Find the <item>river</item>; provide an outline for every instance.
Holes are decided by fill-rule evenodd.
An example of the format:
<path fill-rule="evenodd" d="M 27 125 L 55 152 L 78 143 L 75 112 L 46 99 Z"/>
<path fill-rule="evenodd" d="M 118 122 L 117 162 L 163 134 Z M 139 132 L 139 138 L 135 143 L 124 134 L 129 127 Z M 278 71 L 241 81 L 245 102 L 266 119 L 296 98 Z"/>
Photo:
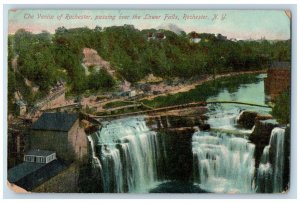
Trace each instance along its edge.
<path fill-rule="evenodd" d="M 144 116 L 132 117 L 114 120 L 109 122 L 103 122 L 103 127 L 97 132 L 88 137 L 91 144 L 91 158 L 93 166 L 99 171 L 101 177 L 97 181 L 101 181 L 101 192 L 126 193 L 147 193 L 151 192 L 186 193 L 201 193 L 205 192 L 222 193 L 244 193 L 267 192 L 282 192 L 282 177 L 283 163 L 281 155 L 283 148 L 284 130 L 277 128 L 272 133 L 270 143 L 275 151 L 275 162 L 271 168 L 268 150 L 271 146 L 266 146 L 257 174 L 257 178 L 255 178 L 256 171 L 254 153 L 256 146 L 247 139 L 254 129 L 243 129 L 237 125 L 237 119 L 242 111 L 249 110 L 267 114 L 271 109 L 232 104 L 220 104 L 216 105 L 209 105 L 207 114 L 208 118 L 207 123 L 211 126 L 211 130 L 206 131 L 197 129 L 191 135 L 191 155 L 193 165 L 190 169 L 192 176 L 188 181 L 169 179 L 162 165 L 163 160 L 170 159 L 167 146 L 169 143 L 165 142 L 155 130 L 147 126 Z M 233 101 L 246 102 L 265 105 L 264 80 L 266 74 L 258 74 L 254 82 L 243 82 L 218 89 L 213 95 L 206 97 L 207 101 Z"/>

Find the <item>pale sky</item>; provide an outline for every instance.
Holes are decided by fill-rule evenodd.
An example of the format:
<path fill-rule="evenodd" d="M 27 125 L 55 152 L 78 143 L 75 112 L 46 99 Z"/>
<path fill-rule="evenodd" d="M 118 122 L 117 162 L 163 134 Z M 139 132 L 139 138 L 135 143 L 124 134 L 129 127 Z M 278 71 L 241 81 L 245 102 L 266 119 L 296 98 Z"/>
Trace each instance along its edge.
<path fill-rule="evenodd" d="M 15 33 L 18 29 L 23 28 L 34 33 L 38 33 L 44 30 L 54 33 L 55 29 L 62 26 L 67 28 L 84 27 L 94 28 L 96 26 L 107 27 L 117 25 L 131 24 L 140 29 L 156 28 L 170 24 L 174 24 L 181 29 L 187 32 L 195 31 L 201 33 L 208 33 L 223 34 L 229 38 L 244 39 L 259 39 L 263 37 L 270 40 L 290 39 L 290 20 L 283 10 L 190 10 L 143 10 L 139 9 L 133 10 L 60 10 L 37 10 L 13 10 L 9 11 L 9 33 Z M 160 16 L 160 19 L 144 19 L 147 14 L 151 16 Z M 87 19 L 67 19 L 67 15 L 75 17 L 77 16 L 84 17 Z M 104 17 L 110 16 L 109 19 L 95 19 L 97 16 Z M 184 19 L 184 16 L 196 17 L 199 19 Z M 128 16 L 128 19 L 119 19 L 120 14 L 122 16 Z M 140 19 L 133 19 L 134 14 L 140 16 Z M 171 16 L 169 19 L 165 19 L 165 14 Z M 45 16 L 52 16 L 52 19 L 45 19 Z M 216 20 L 212 20 L 216 15 L 218 16 Z M 43 15 L 44 19 L 38 17 Z M 171 17 L 176 16 L 174 20 Z M 115 16 L 114 20 L 111 16 Z"/>

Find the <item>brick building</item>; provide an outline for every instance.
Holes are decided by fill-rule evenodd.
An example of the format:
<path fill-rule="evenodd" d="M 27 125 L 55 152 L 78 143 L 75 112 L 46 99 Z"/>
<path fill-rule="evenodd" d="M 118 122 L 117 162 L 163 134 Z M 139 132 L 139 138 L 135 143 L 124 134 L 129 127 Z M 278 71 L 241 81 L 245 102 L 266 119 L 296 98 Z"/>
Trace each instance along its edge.
<path fill-rule="evenodd" d="M 269 100 L 274 101 L 277 96 L 283 91 L 289 88 L 291 84 L 291 66 L 290 62 L 274 62 L 268 70 L 267 73 L 267 77 L 264 82 L 265 86 L 265 92 Z"/>

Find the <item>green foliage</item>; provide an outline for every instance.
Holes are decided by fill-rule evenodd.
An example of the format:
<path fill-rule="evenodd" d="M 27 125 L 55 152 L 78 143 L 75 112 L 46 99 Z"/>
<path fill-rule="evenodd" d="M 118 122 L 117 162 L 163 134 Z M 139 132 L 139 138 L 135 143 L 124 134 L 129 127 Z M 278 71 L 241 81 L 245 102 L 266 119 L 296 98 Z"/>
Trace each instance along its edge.
<path fill-rule="evenodd" d="M 283 124 L 287 124 L 290 123 L 291 101 L 291 90 L 290 89 L 283 91 L 275 100 L 275 104 L 272 110 L 272 114 L 278 121 L 279 122 Z"/>
<path fill-rule="evenodd" d="M 95 71 L 91 73 L 88 77 L 88 88 L 92 90 L 107 89 L 112 89 L 115 84 L 115 82 L 111 75 L 110 75 L 105 71 L 102 69 L 98 70 L 100 71 Z"/>
<path fill-rule="evenodd" d="M 187 78 L 207 74 L 267 68 L 271 61 L 289 61 L 291 57 L 290 48 L 290 40 L 274 42 L 264 41 L 229 41 L 224 36 L 205 33 L 197 33 L 202 40 L 199 44 L 190 42 L 190 33 L 182 33 L 178 35 L 170 31 L 153 29 L 137 30 L 131 25 L 104 27 L 98 27 L 91 29 L 86 27 L 67 29 L 63 27 L 57 28 L 54 35 L 47 32 L 36 34 L 21 29 L 9 37 L 8 55 L 10 68 L 13 57 L 18 56 L 18 71 L 20 75 L 19 82 L 23 85 L 24 77 L 40 87 L 41 95 L 46 94 L 58 79 L 64 79 L 67 83 L 71 94 L 81 94 L 90 89 L 94 91 L 110 89 L 115 85 L 114 79 L 103 71 L 95 72 L 87 76 L 81 64 L 83 57 L 83 48 L 94 48 L 103 59 L 110 62 L 120 80 L 125 79 L 133 83 L 138 81 L 150 73 L 164 78 L 173 77 Z M 9 87 L 12 92 L 17 88 L 14 82 L 17 72 L 9 72 Z M 165 39 L 148 39 L 146 35 L 150 32 L 154 33 L 161 32 L 165 34 Z M 39 96 L 30 95 L 30 91 L 24 90 L 23 95 L 27 93 L 32 100 Z"/>
<path fill-rule="evenodd" d="M 42 92 L 47 92 L 51 87 L 57 80 L 57 67 L 54 59 L 53 52 L 54 52 L 52 43 L 51 42 L 51 37 L 50 33 L 44 32 L 35 35 L 31 33 L 24 30 L 18 30 L 15 35 L 15 50 L 18 55 L 18 71 L 22 74 L 24 78 L 34 82 L 35 85 L 39 86 Z"/>
<path fill-rule="evenodd" d="M 134 104 L 134 102 L 122 101 L 114 101 L 116 102 L 111 102 L 104 105 L 103 108 L 107 109 L 112 108 L 124 106 L 130 105 Z"/>

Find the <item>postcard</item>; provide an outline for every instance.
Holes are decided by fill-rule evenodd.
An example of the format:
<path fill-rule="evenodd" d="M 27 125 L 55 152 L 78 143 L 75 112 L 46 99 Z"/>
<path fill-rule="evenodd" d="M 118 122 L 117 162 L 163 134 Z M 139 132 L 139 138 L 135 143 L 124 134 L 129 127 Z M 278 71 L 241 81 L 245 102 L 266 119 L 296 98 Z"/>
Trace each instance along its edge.
<path fill-rule="evenodd" d="M 8 86 L 7 185 L 13 190 L 20 193 L 217 193 L 233 194 L 287 193 L 290 187 L 291 59 L 291 10 L 230 10 L 168 9 L 106 9 L 81 10 L 77 9 L 10 9 L 8 17 Z"/>

